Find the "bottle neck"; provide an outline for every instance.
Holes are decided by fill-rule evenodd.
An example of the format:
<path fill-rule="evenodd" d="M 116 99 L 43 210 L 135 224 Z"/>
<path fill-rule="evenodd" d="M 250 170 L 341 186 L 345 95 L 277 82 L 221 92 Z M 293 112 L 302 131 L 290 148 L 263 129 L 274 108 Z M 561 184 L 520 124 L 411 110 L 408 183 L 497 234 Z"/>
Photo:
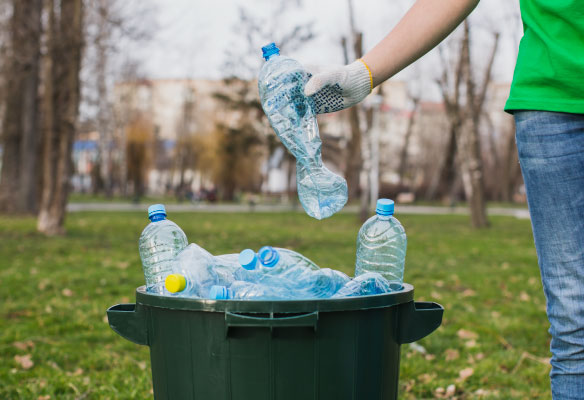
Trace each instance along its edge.
<path fill-rule="evenodd" d="M 266 62 L 271 60 L 272 59 L 276 58 L 280 56 L 279 54 L 275 53 L 276 54 L 272 54 L 266 57 L 265 60 Z"/>
<path fill-rule="evenodd" d="M 377 219 L 381 220 L 386 221 L 390 220 L 392 216 L 392 214 L 388 215 L 377 214 Z"/>
<path fill-rule="evenodd" d="M 150 216 L 150 221 L 152 222 L 156 222 L 167 219 L 165 218 L 167 217 L 163 214 L 157 214 Z"/>

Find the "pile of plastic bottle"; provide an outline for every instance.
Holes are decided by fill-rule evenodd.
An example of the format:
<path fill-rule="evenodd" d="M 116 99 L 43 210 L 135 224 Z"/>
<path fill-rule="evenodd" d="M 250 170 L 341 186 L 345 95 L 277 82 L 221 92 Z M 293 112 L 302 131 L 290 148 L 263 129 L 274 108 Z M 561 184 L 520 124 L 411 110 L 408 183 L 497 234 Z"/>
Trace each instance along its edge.
<path fill-rule="evenodd" d="M 145 275 L 147 291 L 163 295 L 210 299 L 296 299 L 335 298 L 382 294 L 402 289 L 407 240 L 404 229 L 394 215 L 394 203 L 386 198 L 377 201 L 376 215 L 365 222 L 358 234 L 354 279 L 339 271 L 327 268 L 320 268 L 312 261 L 297 252 L 287 249 L 265 246 L 257 251 L 246 249 L 237 254 L 213 255 L 194 243 L 189 245 L 186 236 L 179 226 L 167 219 L 165 207 L 159 204 L 149 207 L 148 214 L 151 221 L 140 236 L 139 247 Z M 265 62 L 259 73 L 258 86 L 262 107 L 277 136 L 296 159 L 298 197 L 307 214 L 317 219 L 327 218 L 342 209 L 347 201 L 347 183 L 343 178 L 333 173 L 323 165 L 321 154 L 321 142 L 312 100 L 304 95 L 304 86 L 310 77 L 300 63 L 288 57 L 281 56 L 278 47 L 272 43 L 262 48 Z"/>
<path fill-rule="evenodd" d="M 406 236 L 403 227 L 393 215 L 394 202 L 385 198 L 377 201 L 376 215 L 365 222 L 358 234 L 355 275 L 353 279 L 342 272 L 328 268 L 320 268 L 312 261 L 303 255 L 288 249 L 265 246 L 257 251 L 245 249 L 238 254 L 213 255 L 195 243 L 189 244 L 186 235 L 178 225 L 166 218 L 166 211 L 164 205 L 158 204 L 149 207 L 148 214 L 151 222 L 144 230 L 138 243 L 148 292 L 164 295 L 218 300 L 235 299 L 277 300 L 337 298 L 382 294 L 402 289 L 406 247 Z"/>

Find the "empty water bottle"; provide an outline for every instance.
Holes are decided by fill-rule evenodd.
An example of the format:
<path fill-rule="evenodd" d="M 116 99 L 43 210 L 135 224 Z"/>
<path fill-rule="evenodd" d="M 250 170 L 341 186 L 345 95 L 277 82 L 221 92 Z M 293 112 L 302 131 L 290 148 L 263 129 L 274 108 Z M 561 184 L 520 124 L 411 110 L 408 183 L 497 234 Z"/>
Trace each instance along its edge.
<path fill-rule="evenodd" d="M 354 278 L 348 282 L 334 294 L 333 298 L 346 297 L 363 296 L 387 293 L 400 290 L 404 287 L 398 283 L 391 283 L 380 274 L 373 272 L 367 272 Z"/>
<path fill-rule="evenodd" d="M 258 84 L 262 107 L 269 120 L 272 127 L 285 146 L 296 157 L 297 187 L 299 199 L 307 214 L 319 220 L 330 216 L 342 209 L 347 201 L 347 183 L 343 178 L 333 173 L 323 165 L 321 154 L 321 144 L 316 117 L 312 103 L 304 94 L 304 86 L 309 76 L 300 63 L 288 57 L 280 56 L 278 47 L 272 43 L 262 48 L 266 62 L 260 70 Z"/>
<path fill-rule="evenodd" d="M 376 215 L 368 219 L 363 225 L 358 233 L 355 272 L 355 277 L 368 272 L 378 272 L 391 283 L 403 284 L 403 279 L 407 242 L 405 230 L 399 221 L 394 216 L 394 201 L 387 199 L 378 199 L 376 209 Z"/>
<path fill-rule="evenodd" d="M 166 277 L 165 284 L 167 290 L 171 293 L 175 293 L 182 297 L 208 298 L 211 287 L 215 285 L 224 286 L 229 286 L 235 280 L 238 273 L 241 268 L 238 263 L 236 254 L 219 256 L 214 256 L 204 249 L 193 243 L 186 247 L 176 258 L 172 264 L 172 272 Z"/>
<path fill-rule="evenodd" d="M 241 288 L 230 288 L 232 295 L 238 298 L 257 298 L 286 299 L 329 298 L 349 281 L 349 277 L 344 273 L 327 268 L 320 269 L 315 263 L 302 255 L 291 250 L 264 246 L 257 254 L 250 249 L 246 249 L 240 253 L 240 263 L 247 272 L 245 281 L 254 283 L 260 286 L 245 286 L 244 294 L 236 294 Z"/>
<path fill-rule="evenodd" d="M 148 216 L 151 222 L 143 231 L 139 240 L 139 250 L 146 282 L 147 291 L 160 294 L 164 293 L 164 281 L 166 277 L 171 271 L 171 264 L 176 255 L 187 246 L 188 242 L 185 234 L 178 225 L 166 218 L 167 214 L 164 205 L 160 204 L 155 204 L 148 207 Z"/>
<path fill-rule="evenodd" d="M 239 262 L 244 269 L 248 271 L 246 280 L 254 281 L 267 276 L 272 276 L 285 274 L 290 269 L 296 266 L 313 270 L 318 270 L 319 268 L 315 263 L 303 255 L 291 250 L 282 248 L 276 248 L 269 246 L 264 246 L 256 253 L 250 249 L 246 249 L 241 252 L 239 256 Z"/>

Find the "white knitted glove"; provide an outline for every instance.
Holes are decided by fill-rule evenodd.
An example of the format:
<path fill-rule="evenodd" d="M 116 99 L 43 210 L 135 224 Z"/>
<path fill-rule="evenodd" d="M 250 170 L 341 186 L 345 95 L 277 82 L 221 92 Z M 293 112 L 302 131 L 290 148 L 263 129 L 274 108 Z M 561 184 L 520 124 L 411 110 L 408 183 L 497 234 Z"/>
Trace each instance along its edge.
<path fill-rule="evenodd" d="M 328 71 L 316 74 L 310 78 L 305 87 L 305 95 L 310 97 L 314 100 L 315 110 L 317 114 L 328 113 L 338 111 L 352 106 L 363 100 L 372 90 L 372 77 L 369 69 L 365 63 L 359 59 L 348 65 L 334 68 Z"/>

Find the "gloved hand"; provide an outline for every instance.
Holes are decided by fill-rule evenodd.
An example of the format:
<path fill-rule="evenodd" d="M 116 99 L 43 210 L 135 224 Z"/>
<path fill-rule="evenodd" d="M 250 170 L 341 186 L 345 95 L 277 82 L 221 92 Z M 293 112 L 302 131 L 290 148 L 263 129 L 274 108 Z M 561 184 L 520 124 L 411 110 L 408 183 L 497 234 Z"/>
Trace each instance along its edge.
<path fill-rule="evenodd" d="M 328 113 L 338 111 L 352 106 L 360 102 L 371 92 L 373 87 L 372 80 L 372 76 L 368 67 L 360 58 L 354 62 L 348 65 L 334 68 L 328 71 L 316 74 L 310 78 L 305 87 L 305 95 L 311 97 L 314 101 L 316 114 Z"/>

